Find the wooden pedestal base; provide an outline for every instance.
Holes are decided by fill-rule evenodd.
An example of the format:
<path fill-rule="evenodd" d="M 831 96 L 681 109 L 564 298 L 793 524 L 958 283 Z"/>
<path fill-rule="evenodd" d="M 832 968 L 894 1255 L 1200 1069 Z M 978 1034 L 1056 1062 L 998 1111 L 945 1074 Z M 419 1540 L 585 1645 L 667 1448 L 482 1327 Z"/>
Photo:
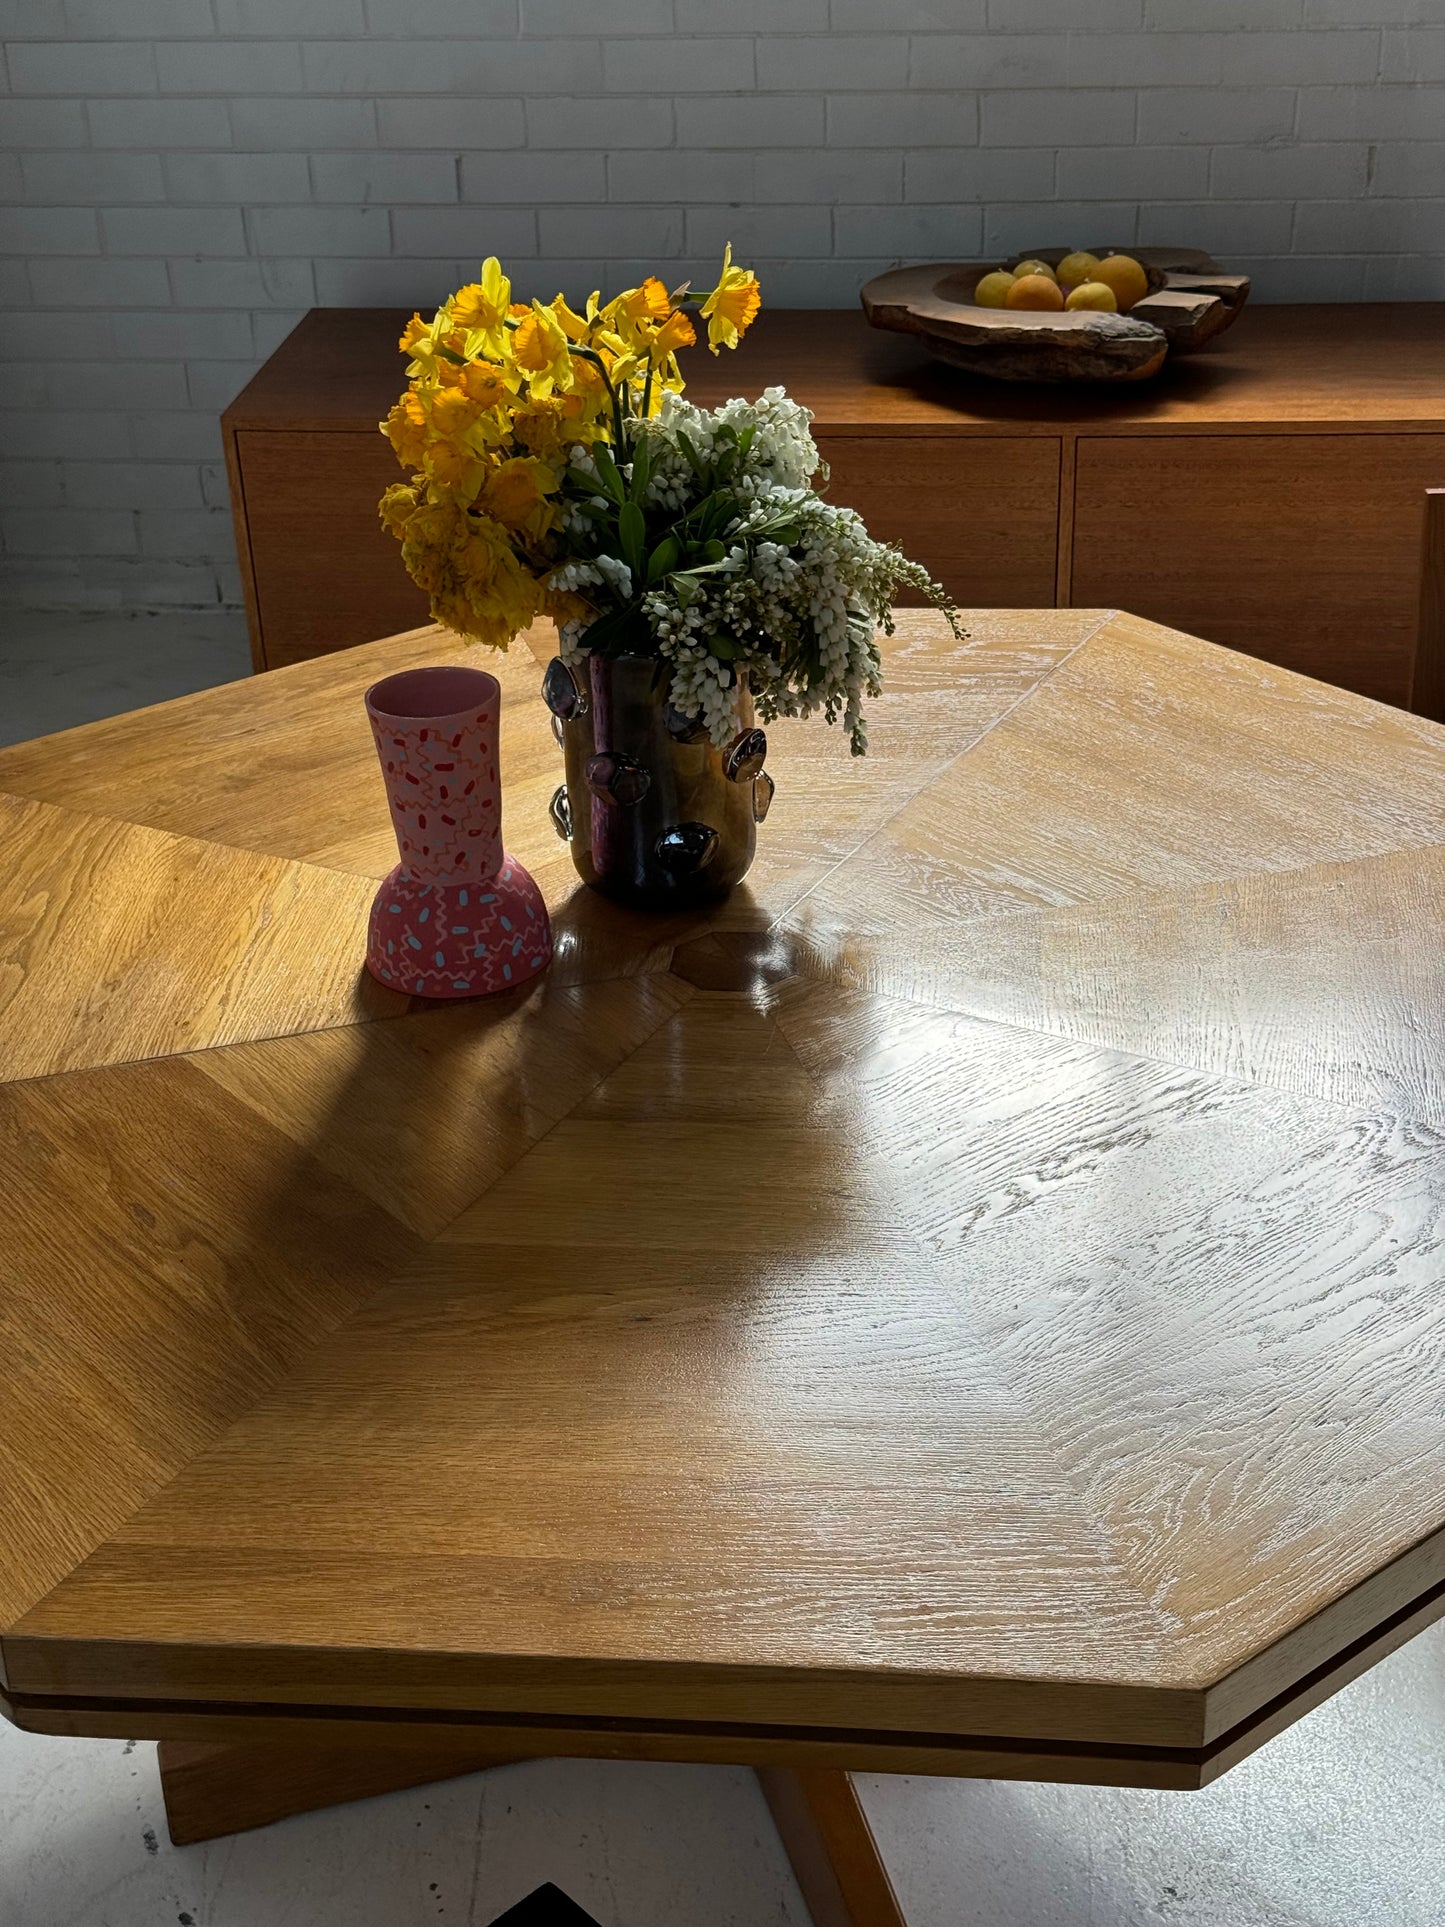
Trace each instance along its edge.
<path fill-rule="evenodd" d="M 297 1814 L 505 1764 L 497 1755 L 460 1747 L 444 1752 L 405 1748 L 291 1746 L 283 1743 L 237 1745 L 165 1741 L 159 1745 L 159 1767 L 171 1838 L 179 1846 L 257 1827 Z M 835 1770 L 759 1768 L 758 1777 L 816 1927 L 907 1927 L 849 1772 Z"/>

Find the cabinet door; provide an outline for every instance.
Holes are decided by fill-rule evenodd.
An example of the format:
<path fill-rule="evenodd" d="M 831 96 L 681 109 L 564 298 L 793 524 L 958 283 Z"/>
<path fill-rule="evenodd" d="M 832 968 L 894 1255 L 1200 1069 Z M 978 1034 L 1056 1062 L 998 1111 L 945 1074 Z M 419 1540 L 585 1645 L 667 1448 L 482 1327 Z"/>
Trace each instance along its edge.
<path fill-rule="evenodd" d="M 858 510 L 873 536 L 900 543 L 910 558 L 921 562 L 963 607 L 1052 607 L 1056 600 L 1060 442 L 1051 436 L 818 436 L 820 452 L 832 471 L 827 495 Z M 900 600 L 914 604 L 923 599 L 909 593 Z"/>
<path fill-rule="evenodd" d="M 1071 599 L 1077 606 L 1112 605 L 1389 703 L 1408 704 L 1417 629 L 1423 490 L 1445 484 L 1445 434 L 1368 434 L 1085 437 L 1079 438 Z"/>
<path fill-rule="evenodd" d="M 393 453 L 381 436 L 347 431 L 244 430 L 236 435 L 264 664 L 269 669 L 416 627 L 429 621 L 428 598 L 410 581 L 397 542 L 379 523 L 376 506 L 385 487 L 402 476 Z"/>

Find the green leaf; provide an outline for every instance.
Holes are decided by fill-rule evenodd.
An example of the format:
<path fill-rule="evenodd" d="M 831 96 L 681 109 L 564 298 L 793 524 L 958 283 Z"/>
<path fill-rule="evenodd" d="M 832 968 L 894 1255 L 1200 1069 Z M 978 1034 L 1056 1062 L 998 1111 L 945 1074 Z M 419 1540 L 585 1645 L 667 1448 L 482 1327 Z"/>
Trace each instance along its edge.
<path fill-rule="evenodd" d="M 646 531 L 645 520 L 642 510 L 636 502 L 629 500 L 624 503 L 618 515 L 618 528 L 623 557 L 632 572 L 634 583 L 642 576 Z"/>
<path fill-rule="evenodd" d="M 647 488 L 650 477 L 651 461 L 651 446 L 647 436 L 639 436 L 634 446 L 633 469 L 629 491 L 629 498 L 634 503 L 640 504 Z"/>
<path fill-rule="evenodd" d="M 727 550 L 722 542 L 714 538 L 707 541 L 704 546 L 704 560 L 710 563 L 717 563 L 722 561 L 726 558 Z"/>
<path fill-rule="evenodd" d="M 676 567 L 681 555 L 681 546 L 675 536 L 669 535 L 662 540 L 652 552 L 647 565 L 646 578 L 649 583 L 654 583 L 672 572 Z"/>
<path fill-rule="evenodd" d="M 686 433 L 678 429 L 678 439 L 691 465 L 700 478 L 705 478 L 705 468 L 697 450 Z"/>
<path fill-rule="evenodd" d="M 745 654 L 745 646 L 733 639 L 723 636 L 715 635 L 708 638 L 707 646 L 710 654 L 716 659 L 724 661 L 733 661 Z"/>
<path fill-rule="evenodd" d="M 610 451 L 605 443 L 598 442 L 591 448 L 591 455 L 603 483 L 603 491 L 611 496 L 614 501 L 620 504 L 625 500 L 626 492 L 622 478 Z"/>

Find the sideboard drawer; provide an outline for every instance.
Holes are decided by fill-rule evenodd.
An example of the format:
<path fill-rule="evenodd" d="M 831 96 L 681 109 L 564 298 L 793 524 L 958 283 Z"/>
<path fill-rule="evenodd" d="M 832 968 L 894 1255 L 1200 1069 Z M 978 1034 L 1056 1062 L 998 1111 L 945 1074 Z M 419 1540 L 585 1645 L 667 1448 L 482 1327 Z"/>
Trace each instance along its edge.
<path fill-rule="evenodd" d="M 1061 441 L 1049 436 L 846 436 L 818 434 L 819 450 L 831 469 L 828 498 L 857 509 L 874 537 L 899 543 L 965 607 L 1049 607 L 1056 599 Z M 898 599 L 914 605 L 925 599 L 909 592 Z"/>
<path fill-rule="evenodd" d="M 1387 702 L 1408 707 L 1417 639 L 1423 490 L 1445 485 L 1445 434 L 1435 433 L 1083 436 L 1078 439 L 1071 599 L 1077 606 L 1115 606 Z"/>
<path fill-rule="evenodd" d="M 320 655 L 423 624 L 430 620 L 428 599 L 409 579 L 396 542 L 380 525 L 376 508 L 383 490 L 402 475 L 389 444 L 376 432 L 242 430 L 236 436 L 236 454 L 244 500 L 244 522 L 260 640 L 261 667 L 270 668 Z"/>

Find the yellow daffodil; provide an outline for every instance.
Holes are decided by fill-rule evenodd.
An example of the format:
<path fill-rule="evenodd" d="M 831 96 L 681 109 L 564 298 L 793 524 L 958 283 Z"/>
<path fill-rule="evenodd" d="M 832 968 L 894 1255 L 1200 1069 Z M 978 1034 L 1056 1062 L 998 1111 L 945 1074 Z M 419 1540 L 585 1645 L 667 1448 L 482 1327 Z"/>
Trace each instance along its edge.
<path fill-rule="evenodd" d="M 731 244 L 725 250 L 722 272 L 716 287 L 704 302 L 701 311 L 708 321 L 708 344 L 714 354 L 722 344 L 734 348 L 758 312 L 761 302 L 758 280 L 750 271 L 731 265 Z"/>
<path fill-rule="evenodd" d="M 671 305 L 670 298 L 662 281 L 657 276 L 648 276 L 640 287 L 625 291 L 608 304 L 603 314 L 633 322 L 662 322 L 667 318 Z"/>
<path fill-rule="evenodd" d="M 535 300 L 512 335 L 512 354 L 517 367 L 527 374 L 530 394 L 543 397 L 555 391 L 567 392 L 573 387 L 574 377 L 568 337 L 553 311 Z"/>
<path fill-rule="evenodd" d="M 438 389 L 433 395 L 430 412 L 431 425 L 440 435 L 460 439 L 477 423 L 483 411 L 482 406 L 460 387 Z"/>
<path fill-rule="evenodd" d="M 497 357 L 503 352 L 505 337 L 504 325 L 511 306 L 511 282 L 503 273 L 497 257 L 490 257 L 483 263 L 480 281 L 466 286 L 453 295 L 448 305 L 452 323 L 479 339 L 477 348 L 467 350 L 471 353 L 483 351 Z"/>
<path fill-rule="evenodd" d="M 555 519 L 551 504 L 545 498 L 557 488 L 560 479 L 555 470 L 539 459 L 532 457 L 512 457 L 488 472 L 477 505 L 505 528 L 537 537 L 546 532 Z"/>
<path fill-rule="evenodd" d="M 426 437 L 426 414 L 417 396 L 409 391 L 399 399 L 380 426 L 403 466 L 413 469 L 419 468 Z"/>
<path fill-rule="evenodd" d="M 696 342 L 696 331 L 689 317 L 681 310 L 673 310 L 653 336 L 649 345 L 649 354 L 655 367 L 674 355 L 680 347 L 692 345 Z"/>
<path fill-rule="evenodd" d="M 550 305 L 553 312 L 569 339 L 575 343 L 586 343 L 590 331 L 589 320 L 575 313 L 559 292 Z"/>
<path fill-rule="evenodd" d="M 508 391 L 504 369 L 497 364 L 485 361 L 474 361 L 458 372 L 460 386 L 469 398 L 484 408 L 496 407 L 507 397 Z"/>

